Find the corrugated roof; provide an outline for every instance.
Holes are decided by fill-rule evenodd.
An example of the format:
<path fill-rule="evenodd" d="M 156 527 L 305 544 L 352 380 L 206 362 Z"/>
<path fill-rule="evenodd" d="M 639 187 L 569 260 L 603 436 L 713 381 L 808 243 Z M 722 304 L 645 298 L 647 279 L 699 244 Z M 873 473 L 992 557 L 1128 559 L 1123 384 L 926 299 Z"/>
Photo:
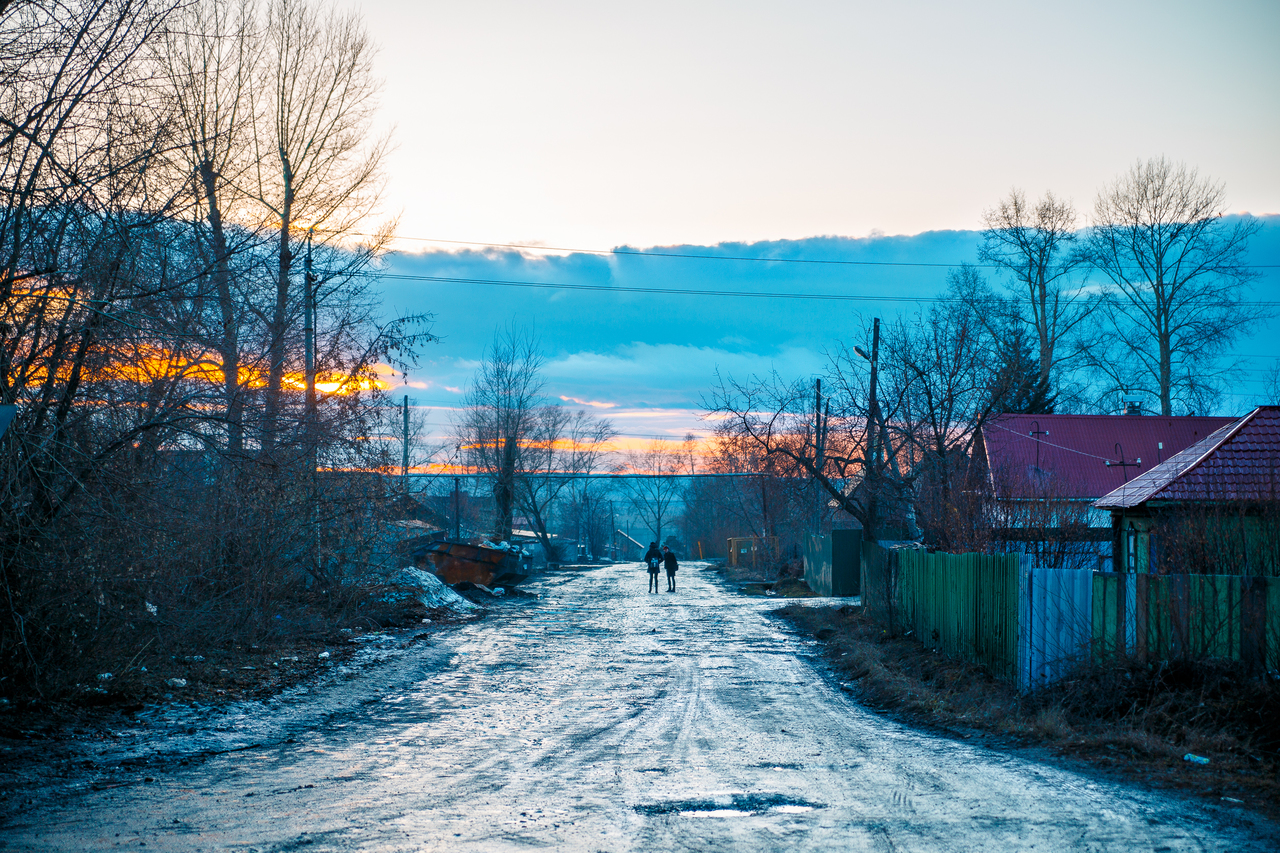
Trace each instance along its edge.
<path fill-rule="evenodd" d="M 1150 500 L 1201 501 L 1276 500 L 1280 494 L 1280 406 L 1264 406 L 1221 429 L 1160 465 L 1096 501 L 1095 506 L 1106 509 L 1133 507 Z"/>
<path fill-rule="evenodd" d="M 1094 500 L 1133 479 L 1236 420 L 1224 417 L 1170 417 L 1147 415 L 1005 415 L 990 420 L 983 428 L 982 435 L 994 487 L 1001 497 L 1040 497 L 1049 487 L 1057 497 Z M 1115 449 L 1118 443 L 1124 457 Z"/>

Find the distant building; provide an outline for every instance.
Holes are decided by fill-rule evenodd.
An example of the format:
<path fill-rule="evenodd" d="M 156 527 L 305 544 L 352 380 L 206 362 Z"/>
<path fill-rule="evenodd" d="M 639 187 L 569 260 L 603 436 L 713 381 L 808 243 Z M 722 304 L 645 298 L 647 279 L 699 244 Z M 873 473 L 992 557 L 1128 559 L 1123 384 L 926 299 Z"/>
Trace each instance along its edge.
<path fill-rule="evenodd" d="M 986 422 L 975 443 L 975 457 L 982 469 L 993 500 L 992 527 L 993 550 L 1033 554 L 1037 563 L 1045 567 L 1111 569 L 1114 539 L 1110 513 L 1093 505 L 1097 500 L 1235 420 L 1222 417 L 1172 417 L 1134 414 L 1116 415 L 1035 415 L 1005 414 Z"/>

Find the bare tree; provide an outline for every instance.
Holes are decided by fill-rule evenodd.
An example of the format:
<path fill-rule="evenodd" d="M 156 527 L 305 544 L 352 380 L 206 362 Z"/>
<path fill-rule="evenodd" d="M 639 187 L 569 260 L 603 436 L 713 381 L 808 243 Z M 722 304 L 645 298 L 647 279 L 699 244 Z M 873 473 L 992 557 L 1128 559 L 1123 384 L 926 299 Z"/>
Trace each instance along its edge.
<path fill-rule="evenodd" d="M 544 361 L 533 333 L 512 324 L 498 329 L 466 395 L 459 422 L 455 426 L 456 441 L 463 446 L 465 464 L 489 482 L 495 502 L 496 516 L 493 535 L 502 541 L 510 539 L 517 496 L 518 476 L 527 466 L 525 458 L 531 443 L 541 438 L 540 429 L 557 429 L 545 416 L 544 382 L 539 374 Z"/>
<path fill-rule="evenodd" d="M 776 374 L 743 382 L 721 379 L 708 408 L 721 417 L 720 432 L 741 448 L 767 457 L 789 460 L 791 477 L 809 478 L 821 487 L 833 505 L 860 521 L 870 538 L 881 538 L 892 531 L 915 539 L 922 532 L 930 543 L 945 546 L 970 541 L 972 492 L 969 481 L 969 461 L 974 437 L 984 421 L 1026 385 L 1024 371 L 1016 370 L 976 313 L 955 301 L 946 301 L 888 328 L 878 362 L 877 393 L 873 401 L 867 350 L 847 342 L 831 351 L 823 385 L 825 397 L 807 382 L 787 382 Z"/>
<path fill-rule="evenodd" d="M 329 242 L 337 241 L 374 209 L 382 186 L 382 167 L 389 140 L 372 138 L 371 126 L 379 85 L 373 75 L 372 62 L 375 50 L 357 14 L 329 9 L 326 14 L 307 0 L 271 0 L 266 13 L 264 63 L 263 120 L 255 126 L 255 197 L 262 207 L 264 219 L 277 227 L 275 301 L 268 313 L 268 376 L 265 391 L 264 444 L 276 442 L 290 329 L 300 307 L 291 297 L 291 276 L 300 237 Z M 316 297 L 307 291 L 301 309 L 305 316 Z M 389 238 L 389 231 L 374 237 L 374 248 L 382 247 Z M 349 266 L 360 264 L 361 258 L 353 258 Z"/>
<path fill-rule="evenodd" d="M 1040 381 L 1047 387 L 1063 354 L 1064 344 L 1088 315 L 1094 301 L 1081 286 L 1071 284 L 1071 277 L 1083 264 L 1083 259 L 1075 249 L 1077 215 L 1072 205 L 1049 192 L 1033 205 L 1028 202 L 1020 189 L 1014 189 L 994 207 L 984 212 L 984 228 L 979 259 L 1006 272 L 1014 279 L 1007 287 L 1009 300 L 996 303 L 988 298 L 978 305 L 979 316 L 1000 315 L 990 308 L 1005 308 L 1009 317 L 1031 329 L 1037 344 Z"/>
<path fill-rule="evenodd" d="M 672 508 L 684 489 L 680 476 L 692 473 L 691 462 L 694 450 L 692 437 L 688 437 L 680 443 L 659 439 L 652 440 L 642 449 L 630 451 L 624 455 L 626 471 L 637 476 L 620 479 L 631 505 L 644 523 L 648 525 L 655 541 L 661 543 L 664 526 L 673 515 Z"/>
<path fill-rule="evenodd" d="M 1175 403 L 1202 410 L 1215 393 L 1215 380 L 1224 375 L 1215 362 L 1248 329 L 1265 314 L 1244 302 L 1241 294 L 1254 275 L 1244 262 L 1248 240 L 1260 226 L 1255 220 L 1223 221 L 1226 208 L 1224 186 L 1199 176 L 1195 169 L 1162 157 L 1138 163 L 1099 193 L 1085 250 L 1088 261 L 1110 284 L 1097 344 L 1085 350 L 1093 367 L 1109 380 L 1108 390 L 1144 391 L 1159 399 L 1161 414 L 1172 415 Z"/>
<path fill-rule="evenodd" d="M 745 381 L 717 374 L 717 383 L 705 405 L 709 413 L 718 419 L 717 433 L 737 445 L 739 453 L 759 454 L 762 458 L 782 458 L 792 465 L 797 475 L 812 478 L 840 508 L 868 527 L 866 506 L 851 486 L 855 479 L 861 479 L 866 462 L 866 408 L 862 403 L 860 419 L 853 412 L 860 404 L 851 398 L 837 397 L 837 417 L 829 421 L 830 407 L 816 402 L 813 388 L 806 380 L 787 381 L 775 371 L 763 376 L 750 376 Z M 834 427 L 834 434 L 823 423 Z"/>
<path fill-rule="evenodd" d="M 251 247 L 256 235 L 243 229 L 233 238 L 228 221 L 249 219 L 247 181 L 253 161 L 249 155 L 257 116 L 250 86 L 260 67 L 261 41 L 255 27 L 255 9 L 250 0 L 199 0 L 183 7 L 171 17 L 164 40 L 156 45 L 157 60 L 166 70 L 175 117 L 175 157 L 178 163 L 178 182 L 190 187 L 194 203 L 197 249 L 210 279 L 219 317 L 212 343 L 220 358 L 229 451 L 238 455 L 244 447 L 243 398 L 240 351 L 243 302 L 234 291 L 233 256 Z"/>
<path fill-rule="evenodd" d="M 598 470 L 607 452 L 607 443 L 617 434 L 611 423 L 580 411 L 571 414 L 559 405 L 546 405 L 536 410 L 534 430 L 520 449 L 520 466 L 515 475 L 515 506 L 525 515 L 549 559 L 560 557 L 551 536 L 550 527 L 556 505 L 567 495 L 574 506 L 581 506 L 592 489 L 591 475 Z"/>
<path fill-rule="evenodd" d="M 228 398 L 233 386 L 256 385 L 261 365 L 244 362 L 272 315 L 255 269 L 265 258 L 250 226 L 264 217 L 242 204 L 230 179 L 241 165 L 226 147 L 237 125 L 225 111 L 245 76 L 231 48 L 247 31 L 211 15 L 234 11 L 233 6 L 135 0 L 44 3 L 20 2 L 0 7 L 0 387 L 0 401 L 20 409 L 0 448 L 0 665 L 10 678 L 2 689 L 74 688 L 86 672 L 121 671 L 165 647 L 164 659 L 196 630 L 217 638 L 259 638 L 281 629 L 273 615 L 311 606 L 320 590 L 334 607 L 379 565 L 379 526 L 370 509 L 387 489 L 375 471 L 389 466 L 387 443 L 367 441 L 383 411 L 373 374 L 376 362 L 404 365 L 417 339 L 402 323 L 376 324 L 368 277 L 351 274 L 372 255 L 317 246 L 317 370 L 332 372 L 317 456 L 330 471 L 250 464 L 235 466 L 236 477 L 209 476 L 228 444 Z M 223 221 L 223 246 L 211 237 L 218 219 Z M 222 322 L 228 306 L 235 322 L 229 331 Z"/>
<path fill-rule="evenodd" d="M 692 482 L 684 498 L 684 524 L 691 542 L 695 538 L 711 540 L 750 534 L 777 541 L 781 552 L 789 553 L 802 542 L 806 533 L 820 532 L 830 526 L 827 495 L 788 458 L 779 454 L 768 456 L 755 445 L 735 434 L 722 423 L 707 445 L 707 451 L 701 459 L 699 471 L 706 474 L 732 474 L 727 477 L 700 477 Z"/>
<path fill-rule="evenodd" d="M 719 376 L 706 407 L 720 422 L 717 433 L 737 442 L 740 452 L 756 452 L 767 458 L 786 460 L 787 476 L 810 478 L 838 509 L 857 519 L 870 537 L 879 537 L 881 525 L 880 503 L 898 504 L 907 485 L 898 461 L 894 435 L 886 429 L 898 406 L 896 400 L 873 397 L 873 368 L 878 364 L 878 321 L 859 347 L 851 342 L 839 345 L 828 357 L 826 394 L 820 379 L 788 381 L 775 372 L 742 380 Z"/>
<path fill-rule="evenodd" d="M 1270 367 L 1265 369 L 1263 377 L 1263 391 L 1259 400 L 1259 405 L 1275 405 L 1280 404 L 1280 359 L 1277 359 Z"/>
<path fill-rule="evenodd" d="M 903 478 L 912 482 L 916 496 L 915 503 L 927 540 L 943 548 L 956 545 L 957 531 L 965 528 L 967 501 L 961 499 L 966 487 L 972 445 L 977 433 L 1003 395 L 1000 360 L 991 349 L 991 340 L 969 312 L 951 310 L 944 302 L 908 321 L 900 321 L 888 336 L 884 383 L 899 406 L 886 428 L 898 441 L 894 458 L 899 465 L 911 466 L 911 473 Z"/>
<path fill-rule="evenodd" d="M 559 406 L 546 406 L 540 410 L 534 438 L 524 449 L 522 466 L 517 478 L 516 500 L 518 508 L 525 514 L 549 559 L 560 557 L 550 535 L 549 528 L 554 508 L 566 495 L 577 513 L 590 502 L 597 489 L 591 475 L 599 470 L 608 452 L 608 444 L 617 434 L 611 422 L 580 411 L 571 414 Z"/>

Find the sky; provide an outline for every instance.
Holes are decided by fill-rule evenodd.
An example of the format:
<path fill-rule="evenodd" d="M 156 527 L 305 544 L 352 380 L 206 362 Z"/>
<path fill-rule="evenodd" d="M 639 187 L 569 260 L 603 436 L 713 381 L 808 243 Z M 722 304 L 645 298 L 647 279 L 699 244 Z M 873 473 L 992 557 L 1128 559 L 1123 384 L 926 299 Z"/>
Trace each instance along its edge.
<path fill-rule="evenodd" d="M 371 35 L 380 44 L 381 120 L 395 130 L 382 213 L 398 218 L 399 254 L 388 259 L 388 273 L 547 282 L 862 294 L 862 302 L 614 294 L 385 280 L 387 310 L 433 311 L 442 341 L 427 348 L 410 386 L 424 406 L 455 399 L 497 325 L 513 320 L 536 327 L 548 353 L 552 396 L 610 415 L 627 434 L 675 434 L 700 425 L 696 412 L 717 368 L 736 373 L 771 367 L 799 376 L 817 371 L 828 348 L 854 326 L 902 305 L 874 301 L 875 296 L 933 296 L 945 283 L 945 268 L 867 269 L 491 250 L 446 241 L 582 248 L 679 246 L 692 253 L 763 254 L 957 263 L 974 258 L 982 214 L 1015 186 L 1036 197 L 1048 190 L 1075 203 L 1085 226 L 1097 190 L 1140 159 L 1165 155 L 1225 184 L 1229 211 L 1280 214 L 1280 50 L 1280 2 L 1080 2 L 1074 4 L 790 2 L 508 2 L 428 3 L 383 1 L 360 6 Z M 1265 334 L 1243 344 L 1251 355 L 1280 356 Z M 1255 250 L 1253 261 L 1277 263 L 1273 238 Z"/>

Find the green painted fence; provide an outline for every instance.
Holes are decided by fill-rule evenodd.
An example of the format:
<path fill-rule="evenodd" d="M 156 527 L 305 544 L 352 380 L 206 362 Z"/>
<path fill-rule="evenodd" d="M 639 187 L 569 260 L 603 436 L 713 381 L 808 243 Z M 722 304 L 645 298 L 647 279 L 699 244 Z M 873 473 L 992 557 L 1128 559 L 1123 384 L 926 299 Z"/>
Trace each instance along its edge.
<path fill-rule="evenodd" d="M 999 676 L 1014 679 L 1018 670 L 1019 562 L 1017 555 L 998 555 L 929 553 L 917 550 L 895 551 L 897 562 L 897 592 L 900 626 L 910 630 L 926 645 L 948 655 L 986 665 Z"/>
<path fill-rule="evenodd" d="M 1097 662 L 1121 656 L 1157 661 L 1216 658 L 1238 660 L 1253 672 L 1280 671 L 1280 578 L 1225 575 L 1161 575 L 1093 572 L 1091 577 L 1050 578 L 1055 572 L 1021 565 L 1019 555 L 944 554 L 905 549 L 887 549 L 868 541 L 863 548 L 861 598 L 868 615 L 885 625 L 893 635 L 910 632 L 926 646 L 948 655 L 986 665 L 996 674 L 1033 690 L 1090 656 Z"/>
<path fill-rule="evenodd" d="M 1154 575 L 1098 572 L 1093 578 L 1093 655 L 1096 660 L 1122 655 L 1148 660 L 1167 660 L 1213 658 L 1239 660 L 1252 670 L 1280 670 L 1280 578 L 1227 575 Z"/>

